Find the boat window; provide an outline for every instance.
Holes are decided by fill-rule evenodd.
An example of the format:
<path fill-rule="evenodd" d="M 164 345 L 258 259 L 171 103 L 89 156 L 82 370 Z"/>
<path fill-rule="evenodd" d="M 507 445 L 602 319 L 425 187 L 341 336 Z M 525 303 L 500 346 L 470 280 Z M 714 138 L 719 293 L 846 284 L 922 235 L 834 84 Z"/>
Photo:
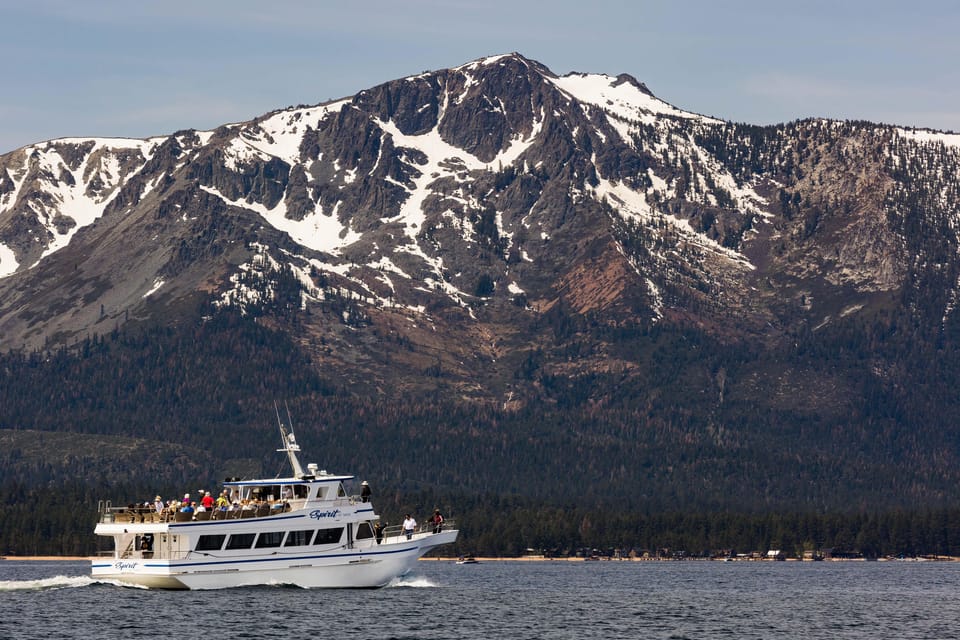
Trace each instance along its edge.
<path fill-rule="evenodd" d="M 253 544 L 256 533 L 247 533 L 245 534 L 232 534 L 227 542 L 226 549 L 230 550 L 233 549 L 249 549 Z"/>
<path fill-rule="evenodd" d="M 257 548 L 280 547 L 283 538 L 284 532 L 263 532 L 259 534 L 255 546 Z"/>
<path fill-rule="evenodd" d="M 302 546 L 309 545 L 314 534 L 314 530 L 301 530 L 297 531 L 290 531 L 284 544 L 284 546 Z"/>
<path fill-rule="evenodd" d="M 369 522 L 362 522 L 357 525 L 356 533 L 355 538 L 358 540 L 372 538 L 373 536 L 373 531 L 371 526 Z"/>
<path fill-rule="evenodd" d="M 338 497 L 344 497 L 346 496 L 346 492 L 342 483 L 338 483 Z"/>
<path fill-rule="evenodd" d="M 152 552 L 154 539 L 153 534 L 145 534 L 141 536 L 135 536 L 135 540 L 136 548 L 146 552 Z"/>
<path fill-rule="evenodd" d="M 271 501 L 276 501 L 284 499 L 290 499 L 294 497 L 290 485 L 269 485 L 261 487 L 259 491 L 261 498 Z"/>
<path fill-rule="evenodd" d="M 338 528 L 326 529 L 318 530 L 315 538 L 313 542 L 314 545 L 333 544 L 339 543 L 342 537 L 343 531 L 343 527 Z"/>
<path fill-rule="evenodd" d="M 208 551 L 219 550 L 222 548 L 226 535 L 200 535 L 195 548 L 196 551 Z"/>

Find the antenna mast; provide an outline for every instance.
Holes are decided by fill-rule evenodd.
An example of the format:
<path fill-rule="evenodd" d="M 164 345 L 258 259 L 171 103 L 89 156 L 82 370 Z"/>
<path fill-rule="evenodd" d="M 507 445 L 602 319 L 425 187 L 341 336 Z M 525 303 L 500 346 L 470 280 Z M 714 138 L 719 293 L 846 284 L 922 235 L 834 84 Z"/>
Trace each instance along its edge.
<path fill-rule="evenodd" d="M 278 407 L 275 401 L 275 410 L 283 444 L 283 448 L 276 451 L 286 453 L 290 462 L 293 472 L 294 477 L 298 478 L 302 478 L 305 474 L 296 454 L 301 448 L 296 444 L 295 437 L 292 430 L 292 419 L 290 417 L 289 407 L 285 405 L 288 416 L 288 420 L 291 424 L 289 432 L 283 422 L 280 416 Z"/>

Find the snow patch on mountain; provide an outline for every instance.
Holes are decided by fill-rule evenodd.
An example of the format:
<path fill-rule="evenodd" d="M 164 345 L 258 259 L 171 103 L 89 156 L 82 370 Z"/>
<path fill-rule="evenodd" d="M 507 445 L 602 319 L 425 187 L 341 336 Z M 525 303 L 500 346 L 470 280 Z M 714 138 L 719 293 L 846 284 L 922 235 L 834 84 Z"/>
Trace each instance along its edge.
<path fill-rule="evenodd" d="M 564 92 L 580 102 L 595 105 L 623 120 L 651 122 L 655 120 L 651 115 L 661 115 L 700 120 L 704 122 L 722 123 L 722 121 L 683 111 L 645 92 L 634 83 L 602 74 L 571 73 L 561 77 L 547 79 Z"/>
<path fill-rule="evenodd" d="M 0 278 L 5 277 L 15 272 L 19 266 L 15 253 L 8 247 L 4 244 L 0 243 Z"/>
<path fill-rule="evenodd" d="M 960 147 L 960 134 L 954 133 L 947 133 L 923 129 L 912 129 L 896 128 L 895 131 L 902 137 L 921 143 L 941 143 L 946 146 L 955 147 Z"/>
<path fill-rule="evenodd" d="M 606 200 L 622 218 L 642 226 L 649 226 L 652 220 L 663 221 L 668 223 L 687 238 L 689 242 L 734 261 L 749 269 L 755 268 L 742 254 L 722 246 L 712 239 L 694 230 L 688 221 L 669 214 L 659 212 L 650 206 L 644 193 L 634 190 L 620 182 L 615 182 L 601 178 L 598 184 L 592 191 L 594 197 L 599 200 Z"/>
<path fill-rule="evenodd" d="M 85 138 L 72 137 L 56 139 L 21 149 L 22 164 L 17 168 L 6 167 L 6 174 L 13 186 L 0 199 L 0 214 L 19 203 L 32 211 L 37 221 L 47 232 L 46 237 L 35 237 L 34 241 L 42 243 L 43 253 L 33 265 L 68 245 L 77 232 L 99 219 L 108 205 L 116 196 L 121 185 L 148 160 L 163 138 L 134 139 L 118 138 Z M 0 276 L 8 275 L 19 267 L 12 250 L 6 246 L 0 267 Z M 84 149 L 84 157 L 67 159 L 62 154 L 69 149 Z"/>
<path fill-rule="evenodd" d="M 122 150 L 139 150 L 144 157 L 148 157 L 156 146 L 164 141 L 167 137 L 154 137 L 141 139 L 133 138 L 69 137 L 52 139 L 42 145 L 45 147 L 49 145 L 81 145 L 93 142 L 94 146 L 91 152 L 104 149 L 113 151 Z M 40 150 L 40 145 L 33 145 L 27 150 Z"/>
<path fill-rule="evenodd" d="M 83 179 L 83 166 L 71 171 L 57 154 L 44 154 L 39 163 L 41 170 L 61 177 L 55 183 L 48 186 L 47 193 L 55 205 L 53 210 L 38 210 L 40 206 L 34 205 L 34 210 L 51 236 L 51 240 L 42 254 L 41 259 L 67 246 L 77 231 L 91 224 L 101 217 L 106 206 L 114 197 L 116 192 L 112 192 L 104 201 L 87 196 L 87 186 Z M 65 172 L 69 172 L 71 179 L 65 180 Z M 65 224 L 63 219 L 70 219 L 73 224 Z"/>
<path fill-rule="evenodd" d="M 411 240 L 416 240 L 416 235 L 422 227 L 425 219 L 423 205 L 427 197 L 433 193 L 428 186 L 441 176 L 457 177 L 458 170 L 451 170 L 449 164 L 454 163 L 469 171 L 490 171 L 514 164 L 525 151 L 529 149 L 542 130 L 543 117 L 534 122 L 533 130 L 526 136 L 517 135 L 512 139 L 510 144 L 489 162 L 485 162 L 470 153 L 452 145 L 442 139 L 437 127 L 423 134 L 413 135 L 404 134 L 392 121 L 376 120 L 377 125 L 393 139 L 395 146 L 412 148 L 423 152 L 427 158 L 426 164 L 417 166 L 420 175 L 414 179 L 415 187 L 411 190 L 401 184 L 410 195 L 401 207 L 400 218 L 406 225 L 406 231 Z"/>
<path fill-rule="evenodd" d="M 148 291 L 143 294 L 142 298 L 146 298 L 150 296 L 161 288 L 165 284 L 164 280 L 158 278 L 154 282 L 152 286 Z"/>
<path fill-rule="evenodd" d="M 7 192 L 0 195 L 0 213 L 15 202 L 20 192 L 24 180 L 27 174 L 26 165 L 19 171 L 12 171 L 8 168 L 4 169 L 7 177 L 14 186 Z"/>
<path fill-rule="evenodd" d="M 267 162 L 272 156 L 260 150 L 242 137 L 232 138 L 224 150 L 224 166 L 232 171 L 242 171 L 243 166 L 258 161 Z"/>
<path fill-rule="evenodd" d="M 502 64 L 503 59 L 512 58 L 523 59 L 515 53 L 508 53 L 506 54 L 500 54 L 484 57 L 453 68 L 452 71 L 464 72 L 477 70 L 485 66 L 496 64 Z"/>
<path fill-rule="evenodd" d="M 304 135 L 309 127 L 318 128 L 324 119 L 333 114 L 339 112 L 342 106 L 349 103 L 350 99 L 343 99 L 325 104 L 306 108 L 294 108 L 278 112 L 265 118 L 255 125 L 244 129 L 240 134 L 244 142 L 261 153 L 278 158 L 292 165 L 299 161 L 300 153 L 299 149 Z"/>
<path fill-rule="evenodd" d="M 340 222 L 335 214 L 327 215 L 320 210 L 298 221 L 286 217 L 286 205 L 281 201 L 273 209 L 269 209 L 261 203 L 230 199 L 213 187 L 201 186 L 203 190 L 219 198 L 230 205 L 254 211 L 276 229 L 285 232 L 297 243 L 308 248 L 339 255 L 342 249 L 361 238 L 361 235 Z"/>

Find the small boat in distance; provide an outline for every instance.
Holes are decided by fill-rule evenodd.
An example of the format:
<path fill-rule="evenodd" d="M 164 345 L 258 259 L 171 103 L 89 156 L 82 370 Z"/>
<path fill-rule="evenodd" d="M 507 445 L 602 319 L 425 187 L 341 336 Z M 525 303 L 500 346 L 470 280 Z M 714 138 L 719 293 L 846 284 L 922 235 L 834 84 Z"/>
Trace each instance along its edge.
<path fill-rule="evenodd" d="M 111 502 L 101 501 L 95 533 L 112 540 L 113 550 L 91 561 L 91 577 L 142 587 L 162 589 L 214 589 L 251 585 L 286 584 L 309 588 L 379 588 L 410 571 L 417 559 L 437 546 L 455 542 L 458 532 L 451 520 L 444 521 L 442 528 L 429 523 L 413 532 L 402 531 L 400 526 L 381 528 L 380 519 L 367 497 L 348 495 L 344 486 L 355 476 L 330 474 L 311 463 L 304 472 L 296 455 L 299 451 L 293 433 L 280 424 L 281 437 L 294 474 L 287 478 L 241 480 L 229 477 L 223 486 L 230 505 L 203 511 L 111 507 Z"/>
<path fill-rule="evenodd" d="M 469 556 L 465 557 L 461 556 L 455 563 L 460 565 L 467 564 L 478 564 L 479 562 L 475 557 Z"/>

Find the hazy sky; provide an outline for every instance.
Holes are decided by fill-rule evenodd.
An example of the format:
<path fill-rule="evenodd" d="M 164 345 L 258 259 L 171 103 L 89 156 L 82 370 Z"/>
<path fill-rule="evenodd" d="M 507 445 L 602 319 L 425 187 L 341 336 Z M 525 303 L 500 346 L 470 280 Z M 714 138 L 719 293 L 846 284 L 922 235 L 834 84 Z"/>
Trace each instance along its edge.
<path fill-rule="evenodd" d="M 290 105 L 311 104 L 348 95 L 394 78 L 461 64 L 483 56 L 514 51 L 537 60 L 559 74 L 575 71 L 634 75 L 662 99 L 684 109 L 735 121 L 766 125 L 810 116 L 851 119 L 960 131 L 960 2 L 935 0 L 891 1 L 663 0 L 551 0 L 539 2 L 519 0 L 353 0 L 342 2 L 319 0 L 192 0 L 188 1 L 0 0 L 0 59 L 5 60 L 0 88 L 0 154 L 33 142 L 67 136 L 148 137 L 190 128 L 209 129 Z"/>

